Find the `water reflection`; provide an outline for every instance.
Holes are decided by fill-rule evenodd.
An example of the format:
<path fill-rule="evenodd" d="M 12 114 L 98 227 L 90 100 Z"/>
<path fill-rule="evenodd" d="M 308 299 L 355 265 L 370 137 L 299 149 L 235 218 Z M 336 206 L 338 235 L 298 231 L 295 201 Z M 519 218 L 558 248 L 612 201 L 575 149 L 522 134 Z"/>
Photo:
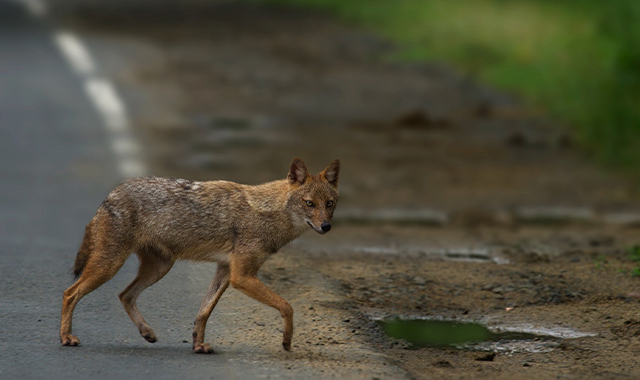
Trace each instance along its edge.
<path fill-rule="evenodd" d="M 472 345 L 484 342 L 495 342 L 545 340 L 556 340 L 554 337 L 521 332 L 493 332 L 483 325 L 475 323 L 440 320 L 427 320 L 421 319 L 409 320 L 394 319 L 379 322 L 386 334 L 394 338 L 405 340 L 410 343 L 412 348 L 435 347 L 473 348 Z"/>

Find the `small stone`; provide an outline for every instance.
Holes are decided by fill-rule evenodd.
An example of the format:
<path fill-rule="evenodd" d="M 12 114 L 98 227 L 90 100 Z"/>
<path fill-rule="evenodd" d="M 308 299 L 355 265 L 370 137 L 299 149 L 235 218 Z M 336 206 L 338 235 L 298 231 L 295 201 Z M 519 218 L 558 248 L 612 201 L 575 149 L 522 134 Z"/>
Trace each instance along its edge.
<path fill-rule="evenodd" d="M 572 138 L 569 134 L 565 133 L 566 134 L 561 135 L 559 139 L 558 140 L 558 144 L 560 148 L 568 148 L 572 147 L 573 143 L 573 139 Z"/>
<path fill-rule="evenodd" d="M 495 359 L 496 355 L 496 353 L 494 352 L 489 352 L 491 353 L 487 353 L 476 356 L 474 360 L 479 361 L 492 361 Z"/>
<path fill-rule="evenodd" d="M 510 135 L 507 139 L 507 144 L 511 146 L 518 147 L 523 147 L 523 146 L 527 145 L 527 140 L 525 136 L 521 133 L 517 132 Z"/>
<path fill-rule="evenodd" d="M 395 124 L 402 127 L 417 128 L 424 128 L 433 127 L 434 123 L 422 110 L 417 109 L 401 115 L 396 118 Z"/>
<path fill-rule="evenodd" d="M 486 102 L 482 102 L 476 106 L 474 112 L 478 117 L 482 118 L 486 118 L 492 115 L 492 108 L 490 104 Z"/>
<path fill-rule="evenodd" d="M 436 362 L 432 365 L 435 367 L 445 368 L 449 368 L 453 367 L 451 363 L 445 360 L 441 360 Z"/>

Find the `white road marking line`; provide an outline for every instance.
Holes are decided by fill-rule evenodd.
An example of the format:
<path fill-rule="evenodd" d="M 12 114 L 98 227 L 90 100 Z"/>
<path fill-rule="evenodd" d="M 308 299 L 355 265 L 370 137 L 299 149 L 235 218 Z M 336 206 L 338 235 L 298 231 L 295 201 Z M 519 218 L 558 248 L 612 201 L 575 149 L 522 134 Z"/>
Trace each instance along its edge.
<path fill-rule="evenodd" d="M 87 95 L 94 105 L 102 118 L 109 134 L 110 146 L 116 157 L 119 171 L 123 177 L 132 177 L 146 175 L 148 171 L 140 156 L 141 149 L 132 135 L 126 109 L 115 88 L 109 80 L 99 75 L 99 71 L 91 55 L 79 38 L 66 30 L 55 33 L 54 40 L 61 51 L 75 72 L 82 78 Z M 21 0 L 26 2 L 32 0 Z"/>
<path fill-rule="evenodd" d="M 103 116 L 105 120 L 106 125 L 111 132 L 121 132 L 128 129 L 128 125 L 127 118 L 125 114 L 124 106 L 111 83 L 104 79 L 98 78 L 90 78 L 85 80 L 85 88 L 87 93 Z"/>
<path fill-rule="evenodd" d="M 43 1 L 37 0 L 17 0 L 25 6 L 32 15 L 38 18 L 42 18 L 46 15 L 48 10 L 46 5 Z"/>
<path fill-rule="evenodd" d="M 95 74 L 95 65 L 89 53 L 80 41 L 72 34 L 68 32 L 58 32 L 55 36 L 55 40 L 58 46 L 65 56 L 75 71 L 80 75 L 91 75 Z"/>
<path fill-rule="evenodd" d="M 139 154 L 140 150 L 138 145 L 128 136 L 119 136 L 112 138 L 111 145 L 113 150 L 120 156 L 134 157 Z"/>

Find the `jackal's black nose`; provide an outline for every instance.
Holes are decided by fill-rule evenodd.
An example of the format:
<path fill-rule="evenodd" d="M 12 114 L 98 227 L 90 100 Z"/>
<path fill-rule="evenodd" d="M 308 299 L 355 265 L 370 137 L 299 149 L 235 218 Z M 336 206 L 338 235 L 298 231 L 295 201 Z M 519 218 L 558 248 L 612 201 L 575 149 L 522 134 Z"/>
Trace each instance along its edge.
<path fill-rule="evenodd" d="M 323 232 L 328 232 L 331 228 L 331 224 L 327 222 L 323 222 L 325 223 L 322 223 L 321 228 Z"/>

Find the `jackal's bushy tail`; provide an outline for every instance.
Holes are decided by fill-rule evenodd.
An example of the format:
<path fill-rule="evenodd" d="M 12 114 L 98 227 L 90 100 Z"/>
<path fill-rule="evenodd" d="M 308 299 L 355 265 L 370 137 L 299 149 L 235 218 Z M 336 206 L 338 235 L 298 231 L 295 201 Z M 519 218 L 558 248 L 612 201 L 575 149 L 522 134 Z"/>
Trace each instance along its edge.
<path fill-rule="evenodd" d="M 93 221 L 86 226 L 84 237 L 83 241 L 76 257 L 73 269 L 74 280 L 77 280 L 81 275 L 88 261 L 91 252 L 92 244 L 92 229 Z"/>

